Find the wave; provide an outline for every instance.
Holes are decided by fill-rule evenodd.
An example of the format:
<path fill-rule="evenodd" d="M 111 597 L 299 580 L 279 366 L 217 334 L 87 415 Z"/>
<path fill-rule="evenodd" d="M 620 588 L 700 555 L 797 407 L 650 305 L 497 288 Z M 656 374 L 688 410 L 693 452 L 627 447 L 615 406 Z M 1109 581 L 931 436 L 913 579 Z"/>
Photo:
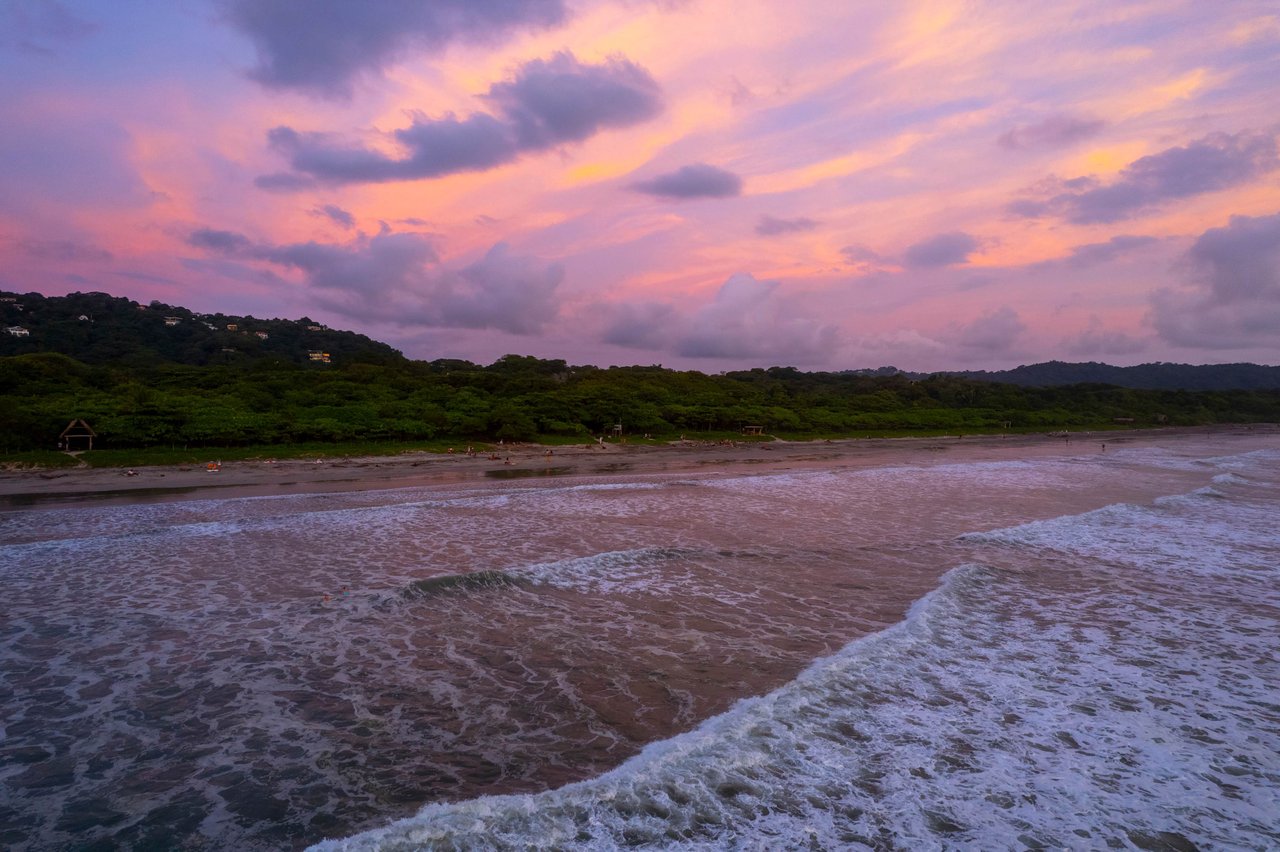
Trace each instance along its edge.
<path fill-rule="evenodd" d="M 324 841 L 312 850 L 400 850 L 434 848 L 542 849 L 604 849 L 713 843 L 742 825 L 756 823 L 763 837 L 789 837 L 787 823 L 798 816 L 813 818 L 832 809 L 821 793 L 806 795 L 790 788 L 788 778 L 822 774 L 824 747 L 864 741 L 852 723 L 841 719 L 820 728 L 795 723 L 831 715 L 823 711 L 833 700 L 853 707 L 857 697 L 839 695 L 833 686 L 862 661 L 895 658 L 921 634 L 929 633 L 932 614 L 952 606 L 947 599 L 967 585 L 980 584 L 989 571 L 981 566 L 966 565 L 949 572 L 939 589 L 917 602 L 903 623 L 851 644 L 836 655 L 816 661 L 791 684 L 766 696 L 741 700 L 732 708 L 688 733 L 652 744 L 617 768 L 594 779 L 539 794 L 488 796 L 458 803 L 428 805 L 417 816 L 343 840 Z M 830 833 L 814 831 L 815 840 Z"/>
<path fill-rule="evenodd" d="M 525 586 L 528 582 L 515 575 L 507 572 L 494 570 L 444 575 L 413 581 L 401 592 L 404 597 L 414 599 L 427 598 L 450 593 L 495 590 Z"/>
<path fill-rule="evenodd" d="M 458 592 L 489 591 L 544 586 L 595 594 L 606 594 L 660 590 L 668 591 L 674 579 L 670 570 L 671 562 L 694 562 L 733 554 L 723 553 L 717 554 L 690 548 L 668 547 L 644 547 L 507 568 L 438 576 L 410 582 L 401 593 L 405 598 L 419 598 Z"/>
<path fill-rule="evenodd" d="M 315 850 L 710 848 L 1036 848 L 1273 847 L 1280 843 L 1272 818 L 1273 756 L 1280 751 L 1280 673 L 1253 665 L 1273 653 L 1274 612 L 1256 609 L 1248 587 L 1222 582 L 1253 562 L 1265 563 L 1275 506 L 1192 492 L 1148 506 L 1117 504 L 1097 511 L 962 537 L 997 554 L 997 561 L 956 566 L 893 627 L 851 643 L 768 695 L 746 699 L 687 733 L 654 743 L 609 773 L 553 791 L 427 805 L 416 816 L 345 839 L 320 842 Z M 586 576 L 614 559 L 625 565 L 685 554 L 645 548 L 586 558 Z M 1208 584 L 1199 570 L 1135 586 L 1146 574 L 1188 562 L 1221 574 Z M 548 577 L 574 575 L 574 560 L 540 566 Z"/>

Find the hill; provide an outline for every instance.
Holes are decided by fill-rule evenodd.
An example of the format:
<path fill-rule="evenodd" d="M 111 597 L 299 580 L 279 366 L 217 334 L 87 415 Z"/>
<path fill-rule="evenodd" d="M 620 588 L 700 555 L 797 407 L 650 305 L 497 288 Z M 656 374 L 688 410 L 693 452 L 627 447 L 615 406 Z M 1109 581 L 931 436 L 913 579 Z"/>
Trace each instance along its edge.
<path fill-rule="evenodd" d="M 966 371 L 948 374 L 977 380 L 1011 384 L 1027 387 L 1044 387 L 1083 384 L 1103 384 L 1134 389 L 1207 391 L 1224 390 L 1265 390 L 1280 389 L 1280 367 L 1243 363 L 1208 365 L 1193 365 L 1159 362 L 1127 367 L 1119 367 L 1097 362 L 1077 363 L 1053 361 L 1018 367 L 1007 371 Z"/>
<path fill-rule="evenodd" d="M 203 314 L 154 301 L 147 305 L 97 292 L 54 297 L 0 291 L 0 357 L 49 352 L 62 354 L 86 364 L 140 367 L 168 364 L 195 366 L 249 364 L 266 360 L 299 364 L 391 364 L 405 361 L 404 356 L 390 346 L 354 332 L 331 330 L 305 317 L 297 320 L 269 319 L 221 314 Z"/>
<path fill-rule="evenodd" d="M 160 303 L 145 305 L 99 293 L 52 297 L 0 294 L 0 454 L 53 449 L 71 419 L 85 419 L 97 433 L 94 452 L 122 449 L 275 446 L 312 443 L 437 441 L 446 446 L 490 440 L 578 442 L 602 435 L 671 440 L 683 435 L 727 439 L 759 434 L 799 437 L 1011 431 L 1046 431 L 1280 421 L 1280 389 L 1182 390 L 1197 370 L 1239 383 L 1245 375 L 1264 385 L 1277 368 L 1236 365 L 1202 368 L 1148 364 L 1177 391 L 1116 386 L 1141 377 L 1143 368 L 1049 364 L 1000 373 L 911 375 L 892 368 L 824 374 L 777 367 L 711 375 L 652 366 L 598 368 L 511 354 L 485 367 L 461 360 L 416 361 L 362 335 L 326 329 L 308 319 L 286 320 L 199 313 Z M 328 352 L 330 363 L 311 360 Z"/>

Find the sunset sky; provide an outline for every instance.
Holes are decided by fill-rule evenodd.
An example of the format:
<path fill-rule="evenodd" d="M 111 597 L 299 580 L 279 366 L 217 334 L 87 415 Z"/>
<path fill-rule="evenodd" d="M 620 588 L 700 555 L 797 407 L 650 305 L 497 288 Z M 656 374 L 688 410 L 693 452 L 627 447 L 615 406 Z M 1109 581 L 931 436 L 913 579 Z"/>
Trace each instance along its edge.
<path fill-rule="evenodd" d="M 213 312 L 315 320 L 382 339 L 414 358 L 464 358 L 485 364 L 508 352 L 594 364 L 652 364 L 714 372 L 745 367 L 996 369 L 1053 359 L 1131 364 L 1155 361 L 1280 363 L 1280 9 L 1274 1 L 804 2 L 593 0 L 0 0 L 0 289 L 50 294 L 97 291 Z"/>

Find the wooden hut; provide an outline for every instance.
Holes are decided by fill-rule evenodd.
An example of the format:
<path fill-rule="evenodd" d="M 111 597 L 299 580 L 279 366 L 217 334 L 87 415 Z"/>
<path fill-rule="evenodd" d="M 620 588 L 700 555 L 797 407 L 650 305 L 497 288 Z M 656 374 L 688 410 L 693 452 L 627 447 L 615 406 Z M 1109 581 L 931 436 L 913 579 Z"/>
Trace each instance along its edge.
<path fill-rule="evenodd" d="M 70 422 L 60 435 L 60 447 L 67 451 L 74 451 L 78 449 L 91 450 L 93 441 L 97 433 L 82 419 L 75 419 Z M 84 446 L 77 447 L 75 443 L 82 443 Z"/>

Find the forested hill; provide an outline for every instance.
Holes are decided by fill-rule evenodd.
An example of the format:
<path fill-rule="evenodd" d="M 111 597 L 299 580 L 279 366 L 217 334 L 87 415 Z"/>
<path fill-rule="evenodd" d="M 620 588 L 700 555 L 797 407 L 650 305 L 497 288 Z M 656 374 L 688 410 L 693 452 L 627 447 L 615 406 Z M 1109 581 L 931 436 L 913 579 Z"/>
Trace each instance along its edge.
<path fill-rule="evenodd" d="M 54 297 L 0 291 L 0 357 L 48 351 L 63 354 L 86 364 L 138 367 L 166 364 L 196 366 L 250 364 L 264 360 L 297 364 L 316 363 L 345 364 L 392 364 L 406 361 L 401 353 L 385 344 L 352 332 L 329 329 L 305 317 L 298 320 L 268 319 L 220 314 L 203 314 L 153 301 L 148 305 L 96 292 Z"/>
<path fill-rule="evenodd" d="M 1135 389 L 1212 391 L 1217 390 L 1261 390 L 1280 389 L 1280 367 L 1243 363 L 1211 365 L 1193 365 L 1169 363 L 1151 363 L 1128 367 L 1119 367 L 1097 362 L 1077 363 L 1053 361 L 1021 366 L 1007 371 L 968 371 L 949 374 L 978 380 L 1011 384 L 1027 387 L 1044 387 L 1083 384 L 1104 384 Z"/>
<path fill-rule="evenodd" d="M 890 368 L 838 373 L 806 373 L 787 366 L 714 374 L 641 366 L 600 368 L 510 354 L 485 367 L 462 360 L 416 361 L 362 335 L 325 329 L 310 320 L 267 320 L 219 314 L 204 315 L 160 303 L 146 305 L 95 293 L 50 298 L 0 293 L 0 454 L 52 449 L 72 418 L 86 420 L 96 432 L 95 449 L 274 446 L 312 442 L 392 442 L 500 440 L 579 441 L 606 434 L 674 439 L 682 435 L 736 437 L 744 433 L 803 438 L 853 435 L 1075 430 L 1137 426 L 1280 422 L 1280 389 L 1185 390 L 1185 378 L 1168 381 L 1177 390 L 1116 387 L 1143 369 L 1084 365 L 1037 365 L 1002 374 L 912 376 Z M 1071 372 L 1080 366 L 1120 372 Z"/>

